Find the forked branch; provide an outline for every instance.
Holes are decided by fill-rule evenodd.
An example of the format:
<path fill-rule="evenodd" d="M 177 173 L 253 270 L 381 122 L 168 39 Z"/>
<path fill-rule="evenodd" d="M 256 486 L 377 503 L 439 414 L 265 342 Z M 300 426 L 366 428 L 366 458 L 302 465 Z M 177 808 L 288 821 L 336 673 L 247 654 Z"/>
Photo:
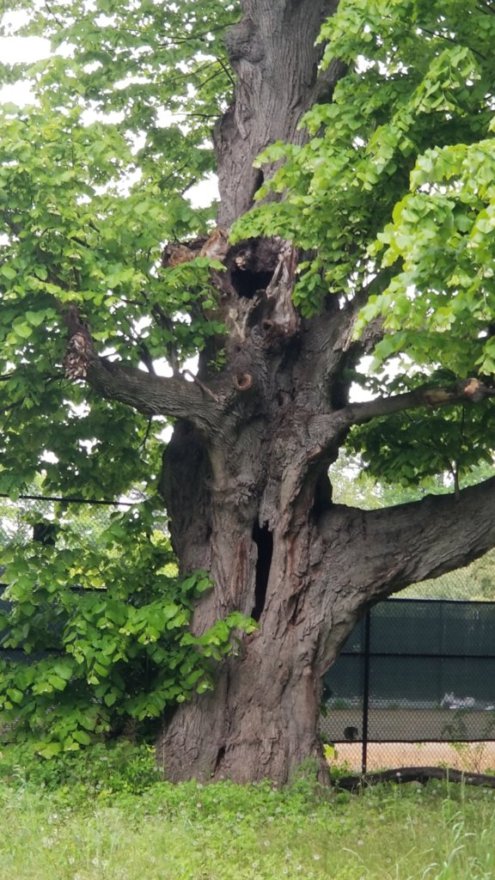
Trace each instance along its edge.
<path fill-rule="evenodd" d="M 217 408 L 213 397 L 206 394 L 199 383 L 187 381 L 184 377 L 162 377 L 148 373 L 133 366 L 121 364 L 95 356 L 89 363 L 86 379 L 89 384 L 105 398 L 118 401 L 130 406 L 147 416 L 160 415 L 187 419 L 201 428 L 212 429 L 215 423 L 214 412 Z"/>

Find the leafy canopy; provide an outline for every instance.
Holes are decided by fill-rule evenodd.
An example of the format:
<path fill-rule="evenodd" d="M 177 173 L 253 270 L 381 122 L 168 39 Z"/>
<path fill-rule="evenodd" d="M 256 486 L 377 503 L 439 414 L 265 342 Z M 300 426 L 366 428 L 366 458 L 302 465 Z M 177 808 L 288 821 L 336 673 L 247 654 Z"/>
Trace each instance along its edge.
<path fill-rule="evenodd" d="M 206 574 L 199 571 L 187 577 L 179 577 L 167 536 L 163 514 L 149 502 L 131 505 L 125 512 L 95 516 L 95 510 L 75 504 L 49 509 L 43 521 L 35 510 L 24 510 L 26 523 L 57 523 L 58 539 L 55 546 L 26 538 L 16 541 L 2 554 L 9 606 L 0 606 L 0 632 L 4 654 L 0 656 L 0 711 L 3 724 L 11 725 L 6 738 L 28 743 L 45 758 L 81 748 L 104 736 L 130 735 L 151 736 L 165 709 L 211 687 L 214 664 L 237 647 L 233 629 L 252 631 L 253 626 L 243 615 L 234 612 L 196 637 L 188 631 L 195 601 L 211 584 Z M 8 511 L 3 511 L 3 522 L 8 522 Z"/>
<path fill-rule="evenodd" d="M 223 45 L 224 30 L 233 19 L 234 5 L 215 2 L 170 4 L 147 2 L 65 2 L 58 3 L 16 2 L 4 20 L 4 31 L 12 31 L 12 21 L 28 21 L 18 28 L 20 34 L 42 34 L 51 38 L 56 54 L 36 64 L 1 68 L 4 83 L 23 76 L 32 86 L 33 103 L 22 108 L 0 104 L 0 278 L 2 301 L 0 324 L 2 389 L 7 417 L 1 441 L 0 489 L 11 492 L 27 486 L 41 468 L 46 472 L 46 489 L 113 496 L 149 472 L 150 462 L 135 461 L 147 427 L 142 417 L 88 395 L 83 388 L 64 380 L 61 364 L 67 340 L 60 310 L 69 302 L 77 305 L 101 351 L 137 364 L 145 348 L 149 359 L 164 358 L 172 341 L 181 363 L 219 329 L 216 322 L 206 322 L 193 308 L 196 298 L 212 306 L 207 259 L 163 271 L 159 263 L 165 240 L 187 238 L 206 231 L 215 209 L 193 209 L 188 191 L 214 169 L 210 131 L 232 88 Z M 57 468 L 45 467 L 47 450 L 57 457 Z M 151 320 L 159 308 L 160 322 Z"/>

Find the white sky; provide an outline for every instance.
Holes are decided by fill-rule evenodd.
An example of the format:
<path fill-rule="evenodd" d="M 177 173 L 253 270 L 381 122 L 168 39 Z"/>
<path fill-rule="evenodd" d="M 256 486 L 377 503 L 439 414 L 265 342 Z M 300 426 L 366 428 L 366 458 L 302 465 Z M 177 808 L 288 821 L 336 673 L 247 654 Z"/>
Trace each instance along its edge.
<path fill-rule="evenodd" d="M 5 63 L 11 63 L 27 61 L 37 61 L 48 56 L 50 49 L 49 41 L 45 39 L 36 37 L 0 37 L 0 62 Z M 6 86 L 0 89 L 0 101 L 24 104 L 29 101 L 29 89 L 27 84 L 17 84 L 10 86 Z"/>
<path fill-rule="evenodd" d="M 17 61 L 35 61 L 47 56 L 49 53 L 49 41 L 40 37 L 0 37 L 0 57 L 3 63 L 14 63 Z"/>

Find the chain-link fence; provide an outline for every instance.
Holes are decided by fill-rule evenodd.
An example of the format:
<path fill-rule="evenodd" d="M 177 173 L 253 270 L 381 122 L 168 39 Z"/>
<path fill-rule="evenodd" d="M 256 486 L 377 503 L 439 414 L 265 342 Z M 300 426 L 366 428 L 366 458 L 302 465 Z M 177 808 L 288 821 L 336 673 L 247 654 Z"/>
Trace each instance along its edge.
<path fill-rule="evenodd" d="M 83 539 L 87 543 L 97 542 L 99 534 L 109 525 L 112 514 L 118 511 L 125 510 L 135 502 L 129 501 L 89 500 L 82 498 L 64 498 L 33 495 L 22 495 L 19 499 L 13 499 L 0 495 L 0 567 L 2 563 L 2 549 L 13 544 L 23 545 L 33 540 L 46 544 L 55 543 L 56 538 L 63 541 L 64 530 Z"/>
<path fill-rule="evenodd" d="M 363 770 L 399 766 L 448 764 L 472 772 L 495 767 L 495 603 L 439 600 L 390 599 L 375 606 L 358 624 L 345 643 L 339 658 L 324 679 L 324 712 L 321 722 L 322 737 L 335 745 L 334 759 Z"/>

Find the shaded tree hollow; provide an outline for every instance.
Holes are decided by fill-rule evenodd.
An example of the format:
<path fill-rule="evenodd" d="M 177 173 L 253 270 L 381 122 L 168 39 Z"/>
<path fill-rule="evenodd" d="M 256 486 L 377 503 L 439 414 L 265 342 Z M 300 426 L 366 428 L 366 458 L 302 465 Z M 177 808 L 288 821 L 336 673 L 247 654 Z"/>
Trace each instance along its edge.
<path fill-rule="evenodd" d="M 273 536 L 266 523 L 262 528 L 255 522 L 252 536 L 257 548 L 256 572 L 255 583 L 255 602 L 251 616 L 257 623 L 260 619 L 264 608 L 273 552 Z"/>

